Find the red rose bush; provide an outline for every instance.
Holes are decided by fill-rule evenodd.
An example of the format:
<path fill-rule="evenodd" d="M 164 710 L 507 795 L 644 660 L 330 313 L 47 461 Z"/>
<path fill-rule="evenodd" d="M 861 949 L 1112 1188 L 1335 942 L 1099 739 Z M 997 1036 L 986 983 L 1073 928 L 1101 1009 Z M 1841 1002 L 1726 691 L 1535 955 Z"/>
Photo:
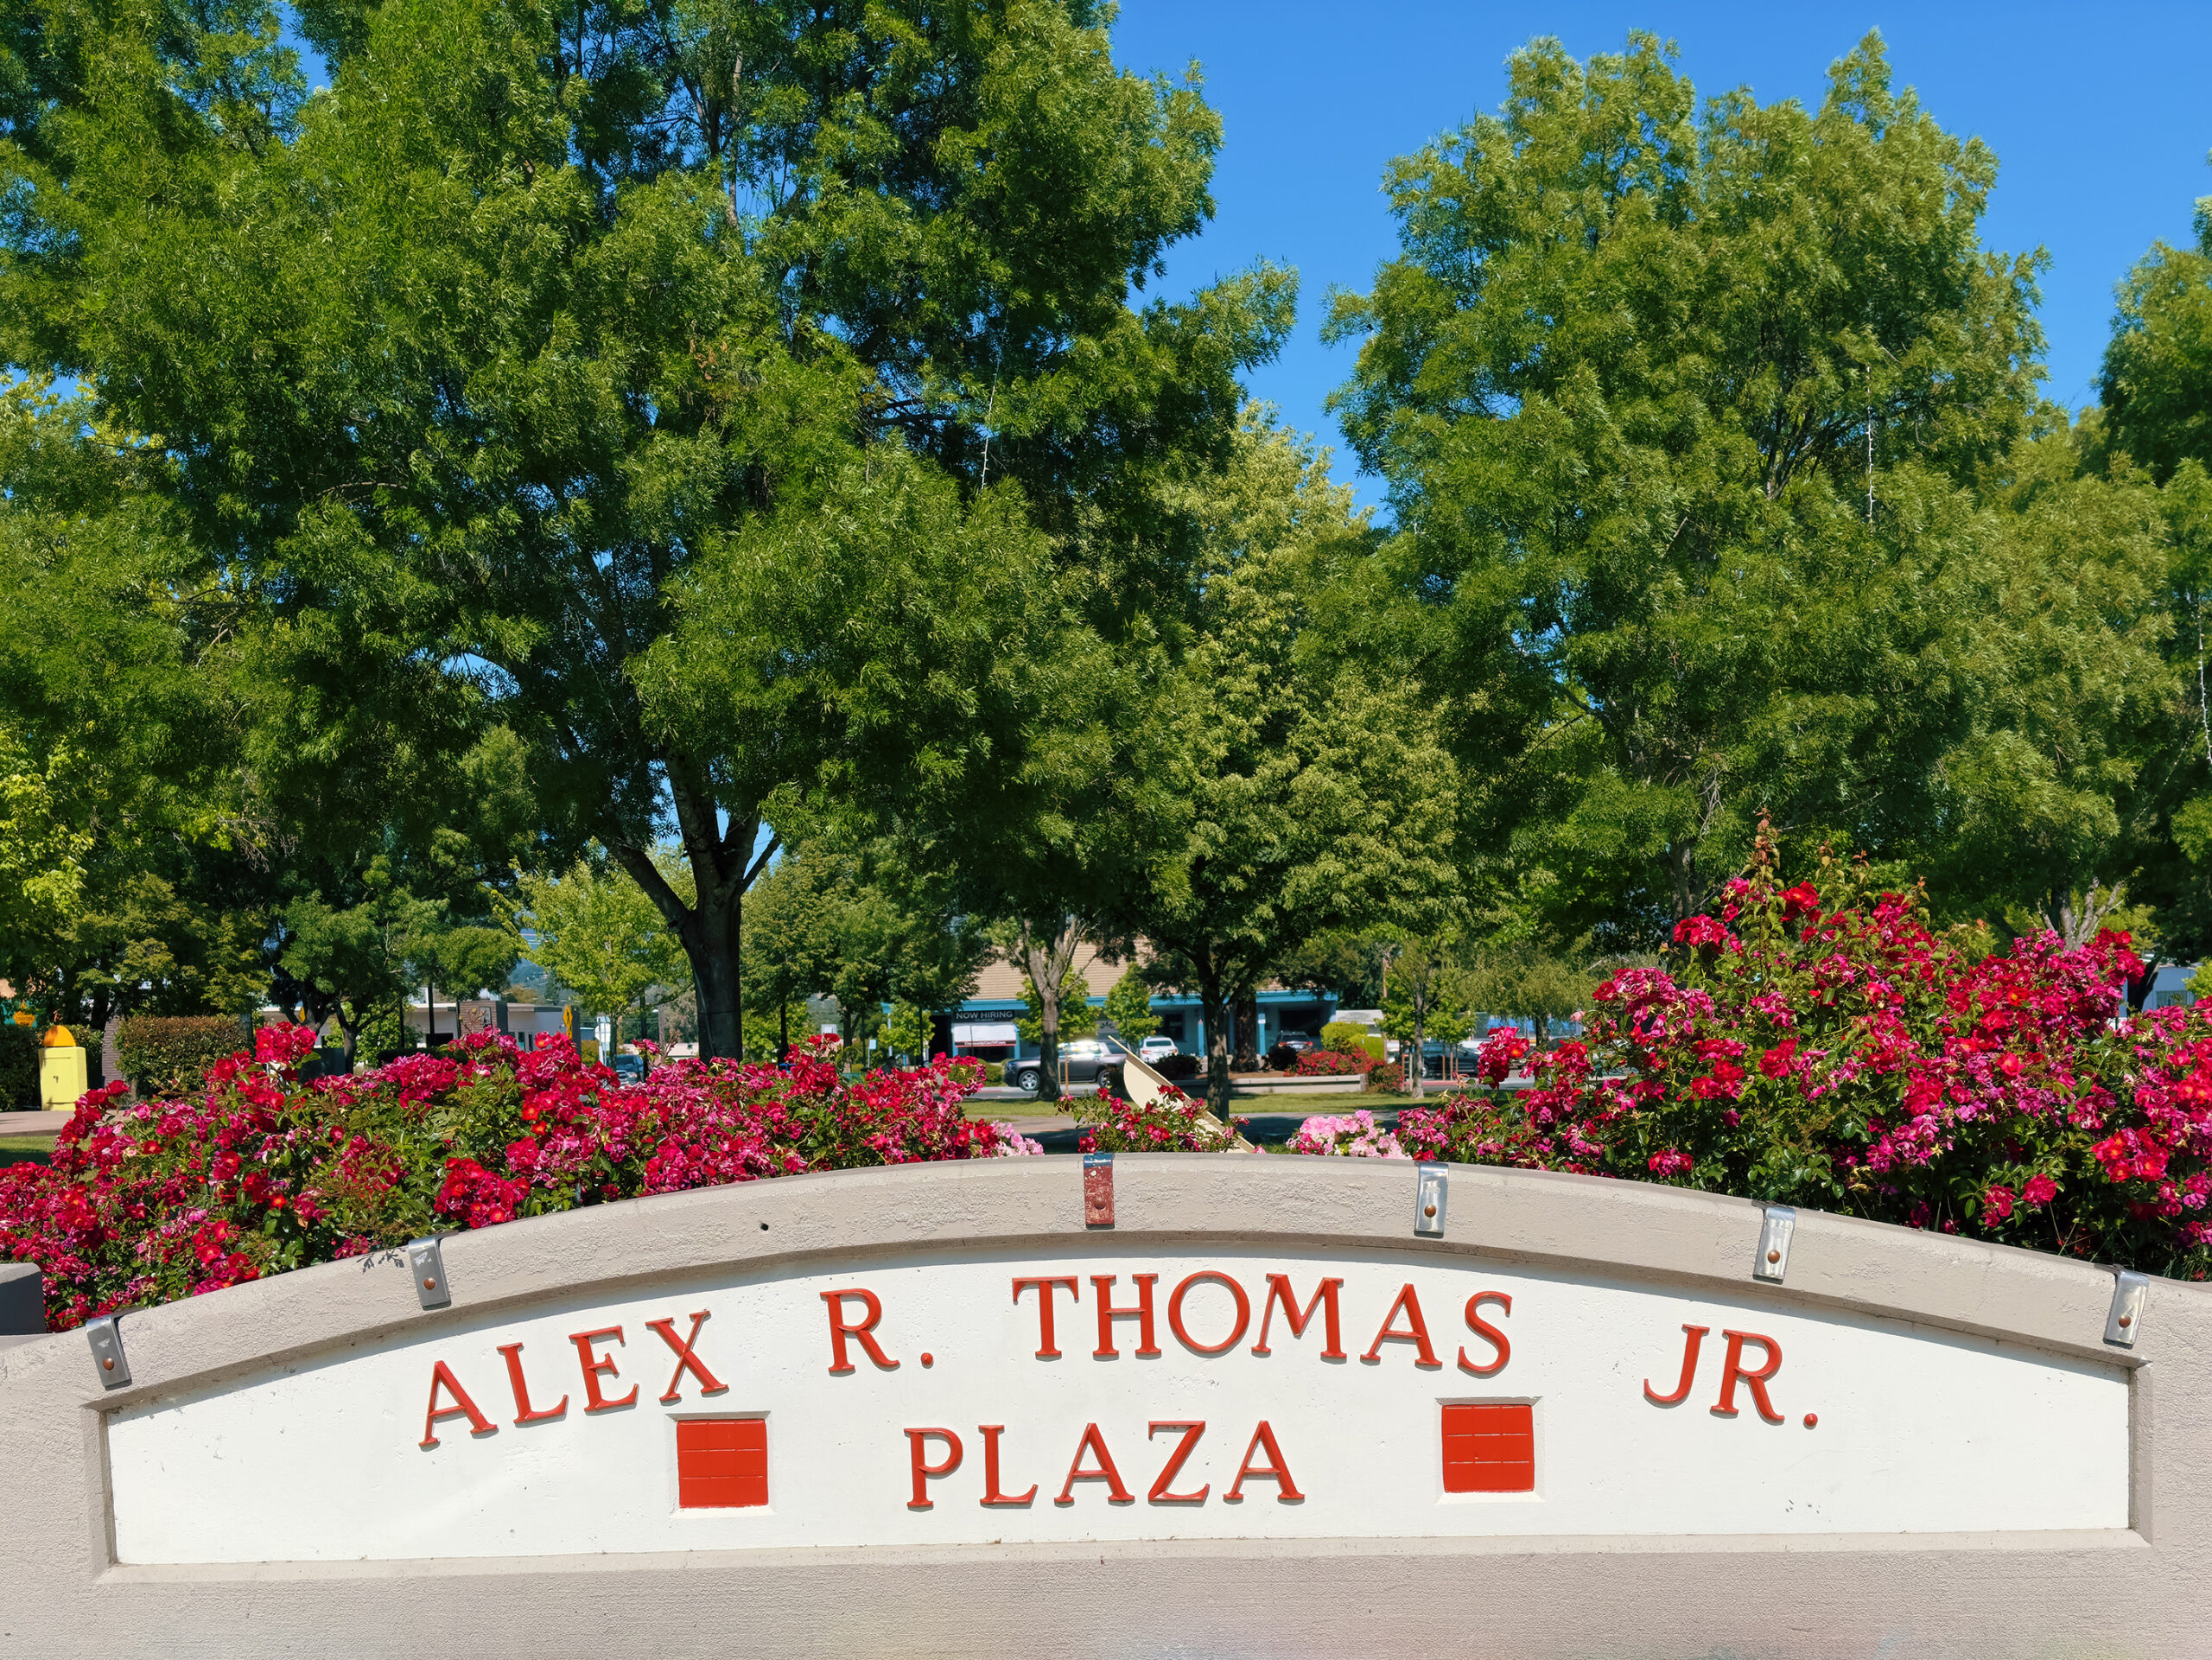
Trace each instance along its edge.
<path fill-rule="evenodd" d="M 1482 1046 L 1477 1087 L 1401 1113 L 1395 1138 L 1409 1156 L 1593 1173 L 1726 1193 L 2053 1250 L 2179 1276 L 2202 1278 L 2212 1264 L 2212 1024 L 2196 1008 L 2169 1008 L 2123 1018 L 2122 988 L 2143 970 L 2125 934 L 2107 933 L 2071 951 L 2050 933 L 2020 938 L 2002 955 L 1976 950 L 1977 931 L 1932 929 L 1920 895 L 1878 891 L 1862 866 L 1824 856 L 1814 880 L 1783 887 L 1765 845 L 1748 874 L 1729 884 L 1721 913 L 1676 926 L 1677 969 L 1626 970 L 1597 989 L 1585 1040 L 1532 1058 L 1526 1040 L 1501 1030 Z M 1499 1086 L 1524 1064 L 1533 1065 L 1535 1087 L 1515 1092 Z"/>
<path fill-rule="evenodd" d="M 371 1073 L 300 1083 L 294 1070 L 314 1040 L 302 1027 L 270 1027 L 257 1034 L 256 1052 L 213 1064 L 194 1097 L 124 1105 L 121 1085 L 89 1092 L 59 1137 L 51 1167 L 22 1163 L 0 1169 L 0 1259 L 37 1262 L 43 1271 L 49 1326 L 63 1330 L 118 1308 L 207 1292 L 267 1274 L 397 1245 L 410 1238 L 651 1194 L 822 1169 L 1040 1152 L 1039 1146 L 997 1124 L 968 1119 L 963 1103 L 982 1080 L 980 1062 L 941 1059 L 926 1067 L 842 1079 L 826 1039 L 781 1065 L 686 1061 L 659 1067 L 639 1084 L 582 1060 L 568 1044 L 523 1053 L 505 1036 L 474 1035 L 439 1053 L 407 1055 Z"/>

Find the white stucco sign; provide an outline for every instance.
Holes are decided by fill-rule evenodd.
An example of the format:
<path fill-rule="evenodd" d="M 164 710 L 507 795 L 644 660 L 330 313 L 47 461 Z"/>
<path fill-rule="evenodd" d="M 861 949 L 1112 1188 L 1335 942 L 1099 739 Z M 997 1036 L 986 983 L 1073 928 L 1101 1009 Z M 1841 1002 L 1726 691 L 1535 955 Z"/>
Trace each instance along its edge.
<path fill-rule="evenodd" d="M 400 1253 L 321 1266 L 122 1316 L 104 1353 L 80 1331 L 0 1348 L 0 1569 L 36 1594 L 0 1603 L 0 1653 L 201 1655 L 701 1652 L 932 1654 L 1445 1652 L 1515 1657 L 1903 1654 L 2195 1656 L 2212 1615 L 2212 1290 L 1948 1237 L 1800 1212 L 1785 1253 L 1764 1243 L 1758 1205 L 1642 1185 L 1457 1167 L 1433 1193 L 1404 1163 L 1155 1154 L 1090 1173 L 1073 1159 L 994 1160 L 783 1179 L 601 1207 L 446 1237 L 433 1293 Z"/>
<path fill-rule="evenodd" d="M 1115 1247 L 1049 1256 L 893 1258 L 823 1272 L 696 1282 L 450 1329 L 120 1412 L 108 1431 L 118 1560 L 126 1563 L 426 1558 L 696 1549 L 1109 1539 L 1897 1533 L 2125 1527 L 2128 1393 L 2121 1370 L 1865 1319 L 1809 1318 L 1759 1303 L 1391 1253 L 1134 1252 Z"/>

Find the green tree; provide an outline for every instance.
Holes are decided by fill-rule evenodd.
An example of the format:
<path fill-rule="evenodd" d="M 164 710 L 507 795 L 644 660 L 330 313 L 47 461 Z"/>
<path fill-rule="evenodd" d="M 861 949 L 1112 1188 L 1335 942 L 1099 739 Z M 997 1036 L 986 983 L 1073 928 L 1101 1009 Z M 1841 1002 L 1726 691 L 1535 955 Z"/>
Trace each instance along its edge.
<path fill-rule="evenodd" d="M 262 667 L 282 683 L 320 690 L 315 749 L 339 749 L 353 720 L 423 716 L 423 744 L 480 701 L 527 743 L 548 857 L 596 839 L 658 906 L 693 964 L 705 1053 L 741 1049 L 741 904 L 773 856 L 771 817 L 833 800 L 956 817 L 970 772 L 1014 766 L 1025 725 L 1026 659 L 1052 652 L 1067 619 L 1114 627 L 1184 595 L 1192 536 L 1165 491 L 1224 449 L 1243 367 L 1272 352 L 1289 316 L 1290 279 L 1259 270 L 1176 304 L 1132 299 L 1205 218 L 1219 124 L 1196 90 L 1118 72 L 1103 11 L 1034 0 L 931 5 L 511 5 L 504 0 L 308 0 L 298 21 L 333 70 L 330 89 L 309 98 L 272 5 L 245 1 L 210 11 L 130 12 L 72 4 L 41 15 L 4 83 L 0 351 L 9 366 L 94 386 L 99 419 L 162 436 L 161 496 L 270 611 Z M 652 856 L 671 836 L 690 868 L 688 898 Z"/>
<path fill-rule="evenodd" d="M 1105 995 L 1103 1014 L 1125 1044 L 1134 1046 L 1159 1031 L 1162 1021 L 1151 1008 L 1153 989 L 1143 968 L 1133 960 Z"/>
<path fill-rule="evenodd" d="M 1058 1040 L 1093 1037 L 1098 1029 L 1100 1010 L 1090 1002 L 1092 993 L 1086 975 L 1071 970 L 1065 975 L 1050 1007 L 1033 978 L 1024 974 L 1021 989 L 1026 1013 L 1016 1019 L 1017 1033 L 1023 1041 L 1040 1045 L 1040 1070 L 1057 1073 Z M 1046 1014 L 1053 1016 L 1051 1046 L 1046 1048 Z M 1039 1098 L 1058 1098 L 1056 1084 Z"/>
<path fill-rule="evenodd" d="M 1396 684 L 1376 685 L 1363 665 L 1332 661 L 1314 638 L 1314 607 L 1331 603 L 1341 566 L 1364 557 L 1368 543 L 1344 493 L 1327 486 L 1323 463 L 1285 435 L 1248 422 L 1238 465 L 1272 474 L 1289 484 L 1287 510 L 1271 493 L 1271 519 L 1256 523 L 1230 497 L 1211 521 L 1215 555 L 1202 636 L 1166 681 L 1160 785 L 1173 816 L 1150 843 L 1149 862 L 1116 919 L 1125 933 L 1150 942 L 1159 981 L 1196 995 L 1206 1030 L 1210 1103 L 1217 1114 L 1228 1110 L 1230 1008 L 1303 943 L 1332 931 L 1417 915 L 1451 887 L 1452 770 L 1421 712 Z"/>
<path fill-rule="evenodd" d="M 1392 958 L 1389 994 L 1383 1004 L 1384 1034 L 1405 1044 L 1406 1077 L 1416 1098 L 1425 1096 L 1425 1045 L 1433 1037 L 1451 1045 L 1467 1035 L 1475 983 L 1460 957 L 1463 943 L 1454 932 L 1404 938 Z"/>
<path fill-rule="evenodd" d="M 2198 200 L 2195 213 L 2196 248 L 2176 248 L 2158 241 L 2120 284 L 2113 338 L 2107 347 L 2099 379 L 2109 442 L 2165 481 L 2185 460 L 2212 467 L 2212 196 Z"/>
<path fill-rule="evenodd" d="M 1389 556 L 1408 607 L 1402 614 L 1471 777 L 1485 781 L 1484 842 L 1523 840 L 1559 876 L 1570 932 L 1602 922 L 1644 938 L 1703 907 L 1740 860 L 1763 805 L 1791 826 L 1848 828 L 1857 843 L 1896 850 L 1942 837 L 1943 760 L 1972 710 L 1936 664 L 1979 628 L 1978 605 L 1998 577 L 1973 489 L 2037 421 L 2036 256 L 1987 254 L 1977 230 L 1996 165 L 1985 146 L 1947 134 L 1891 77 L 1875 36 L 1837 64 L 1817 110 L 1726 92 L 1704 106 L 1655 38 L 1636 35 L 1624 53 L 1578 62 L 1551 40 L 1515 54 L 1506 105 L 1393 165 L 1388 181 L 1403 248 L 1368 295 L 1338 300 L 1329 334 L 1361 343 L 1357 372 L 1335 400 L 1361 460 L 1388 479 L 1402 531 Z"/>
<path fill-rule="evenodd" d="M 287 939 L 282 966 L 297 982 L 321 995 L 319 1007 L 308 1012 L 315 1025 L 334 1017 L 341 1030 L 346 1065 L 350 1072 L 361 1043 L 379 1015 L 404 1007 L 410 989 L 408 970 L 416 941 L 432 932 L 441 918 L 437 902 L 418 899 L 392 881 L 388 862 L 379 860 L 366 879 L 368 898 L 361 903 L 334 906 L 318 892 L 292 900 L 282 913 Z"/>
<path fill-rule="evenodd" d="M 526 873 L 520 877 L 509 920 L 512 940 L 522 954 L 582 999 L 590 1009 L 615 1015 L 618 1024 L 634 1013 L 643 1020 L 650 992 L 664 997 L 684 989 L 689 967 L 680 943 L 658 907 L 635 881 L 595 848 L 563 873 Z M 660 856 L 673 868 L 677 862 L 664 851 Z M 675 868 L 671 876 L 680 882 L 685 873 Z"/>

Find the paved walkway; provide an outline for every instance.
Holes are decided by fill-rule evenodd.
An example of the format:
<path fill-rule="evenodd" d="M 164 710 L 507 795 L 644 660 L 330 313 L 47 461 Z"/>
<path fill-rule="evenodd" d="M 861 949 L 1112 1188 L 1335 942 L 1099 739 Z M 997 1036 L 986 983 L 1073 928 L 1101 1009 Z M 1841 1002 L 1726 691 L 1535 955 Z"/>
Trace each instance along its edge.
<path fill-rule="evenodd" d="M 69 1123 L 74 1114 L 67 1111 L 35 1111 L 10 1110 L 0 1112 L 0 1136 L 56 1134 Z"/>

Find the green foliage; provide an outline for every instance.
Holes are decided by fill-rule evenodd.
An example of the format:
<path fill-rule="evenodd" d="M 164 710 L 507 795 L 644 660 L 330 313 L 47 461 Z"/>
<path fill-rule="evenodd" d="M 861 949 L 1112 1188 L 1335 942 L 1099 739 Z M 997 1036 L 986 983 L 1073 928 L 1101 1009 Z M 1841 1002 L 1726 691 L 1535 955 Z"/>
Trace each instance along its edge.
<path fill-rule="evenodd" d="M 1098 1030 L 1101 1010 L 1090 1003 L 1091 990 L 1087 977 L 1080 972 L 1071 972 L 1061 983 L 1057 1034 L 1060 1040 L 1093 1037 Z M 1034 981 L 1025 973 L 1020 987 L 1026 1010 L 1015 1021 L 1018 1035 L 1025 1043 L 1038 1044 L 1042 1040 L 1044 1005 Z"/>
<path fill-rule="evenodd" d="M 2158 550 L 2146 492 L 2101 479 L 2055 477 L 2030 442 L 2050 421 L 2036 403 L 2035 257 L 1988 254 L 1977 235 L 1996 162 L 1981 143 L 1947 134 L 1892 78 L 1876 37 L 1837 64 L 1816 110 L 1729 92 L 1704 105 L 1655 38 L 1636 35 L 1624 52 L 1578 62 L 1551 41 L 1515 54 L 1507 105 L 1395 164 L 1388 179 L 1403 249 L 1369 295 L 1338 301 L 1330 332 L 1362 343 L 1357 373 L 1337 401 L 1361 460 L 1389 479 L 1401 529 L 1386 562 L 1408 603 L 1398 614 L 1472 779 L 1483 840 L 1549 869 L 1554 924 L 1570 938 L 1604 926 L 1602 947 L 1652 944 L 1671 919 L 1694 914 L 1745 855 L 1763 807 L 1806 837 L 1878 835 L 1883 857 L 1944 861 L 1979 879 L 1957 901 L 2008 887 L 2039 906 L 2114 860 L 2147 716 L 2172 690 L 2158 659 Z M 1983 824 L 2042 842 L 2031 868 L 1987 856 Z"/>
<path fill-rule="evenodd" d="M 884 1041 L 889 1052 L 908 1064 L 918 1064 L 924 1059 L 933 1028 L 930 1012 L 911 1003 L 901 1002 L 894 1004 L 884 1024 Z"/>
<path fill-rule="evenodd" d="M 1161 1021 L 1151 1008 L 1152 987 L 1140 966 L 1133 961 L 1107 992 L 1103 1013 L 1114 1025 L 1122 1040 L 1133 1046 L 1160 1031 Z"/>
<path fill-rule="evenodd" d="M 123 1021 L 118 1027 L 117 1046 L 121 1068 L 142 1097 L 187 1096 L 200 1090 L 206 1068 L 213 1062 L 252 1047 L 238 1020 L 218 1016 L 137 1016 Z"/>
<path fill-rule="evenodd" d="M 1400 689 L 1325 653 L 1312 611 L 1345 570 L 1364 558 L 1369 539 L 1345 493 L 1329 486 L 1313 452 L 1253 414 L 1240 434 L 1236 458 L 1206 515 L 1218 575 L 1207 588 L 1203 634 L 1162 688 L 1160 781 L 1167 809 L 1151 837 L 1148 863 L 1122 906 L 1126 931 L 1152 943 L 1159 980 L 1197 993 L 1209 1037 L 1209 1094 L 1216 1112 L 1227 1112 L 1230 1058 L 1224 1041 L 1230 1002 L 1260 984 L 1276 962 L 1313 937 L 1398 912 L 1417 914 L 1451 886 L 1451 769 L 1424 715 Z"/>
<path fill-rule="evenodd" d="M 39 1037 L 35 1027 L 0 1021 L 0 1110 L 35 1108 L 40 1103 L 40 1069 Z"/>
<path fill-rule="evenodd" d="M 2182 250 L 2158 241 L 2120 284 L 2113 335 L 2103 359 L 2101 390 L 2109 443 L 2164 481 L 2185 459 L 2212 467 L 2212 196 L 2198 200 L 2195 216 L 2197 246 Z"/>
<path fill-rule="evenodd" d="M 595 848 L 563 873 L 526 872 L 518 879 L 516 897 L 508 912 L 511 944 L 575 994 L 589 1010 L 621 1017 L 644 1011 L 649 992 L 664 996 L 682 990 L 689 979 L 689 966 L 680 942 L 656 905 L 636 881 Z M 672 885 L 685 881 L 685 872 L 664 855 Z"/>
<path fill-rule="evenodd" d="M 162 436 L 150 494 L 248 596 L 208 637 L 246 640 L 291 792 L 343 778 L 363 730 L 399 733 L 415 757 L 457 754 L 501 723 L 529 748 L 532 828 L 557 861 L 595 837 L 686 941 L 709 1055 L 738 1048 L 741 900 L 769 862 L 760 845 L 772 801 L 978 823 L 975 801 L 1020 767 L 1042 698 L 1025 668 L 1084 630 L 1183 602 L 1195 540 L 1170 488 L 1220 452 L 1237 401 L 1236 373 L 1272 351 L 1287 326 L 1292 279 L 1262 268 L 1174 303 L 1131 304 L 1173 243 L 1202 226 L 1219 124 L 1197 89 L 1116 69 L 1102 12 L 1026 0 L 990 7 L 519 8 L 480 0 L 312 0 L 299 24 L 330 62 L 331 86 L 310 97 L 273 7 L 249 3 L 207 14 L 74 10 L 40 19 L 38 49 L 11 62 L 0 333 L 8 361 L 98 387 L 97 423 Z M 651 856 L 671 817 L 691 871 L 687 897 Z"/>
<path fill-rule="evenodd" d="M 1325 1024 L 1320 1034 L 1320 1040 L 1324 1048 L 1334 1052 L 1356 1054 L 1366 1053 L 1367 1034 L 1364 1027 L 1348 1021 L 1331 1021 Z"/>

